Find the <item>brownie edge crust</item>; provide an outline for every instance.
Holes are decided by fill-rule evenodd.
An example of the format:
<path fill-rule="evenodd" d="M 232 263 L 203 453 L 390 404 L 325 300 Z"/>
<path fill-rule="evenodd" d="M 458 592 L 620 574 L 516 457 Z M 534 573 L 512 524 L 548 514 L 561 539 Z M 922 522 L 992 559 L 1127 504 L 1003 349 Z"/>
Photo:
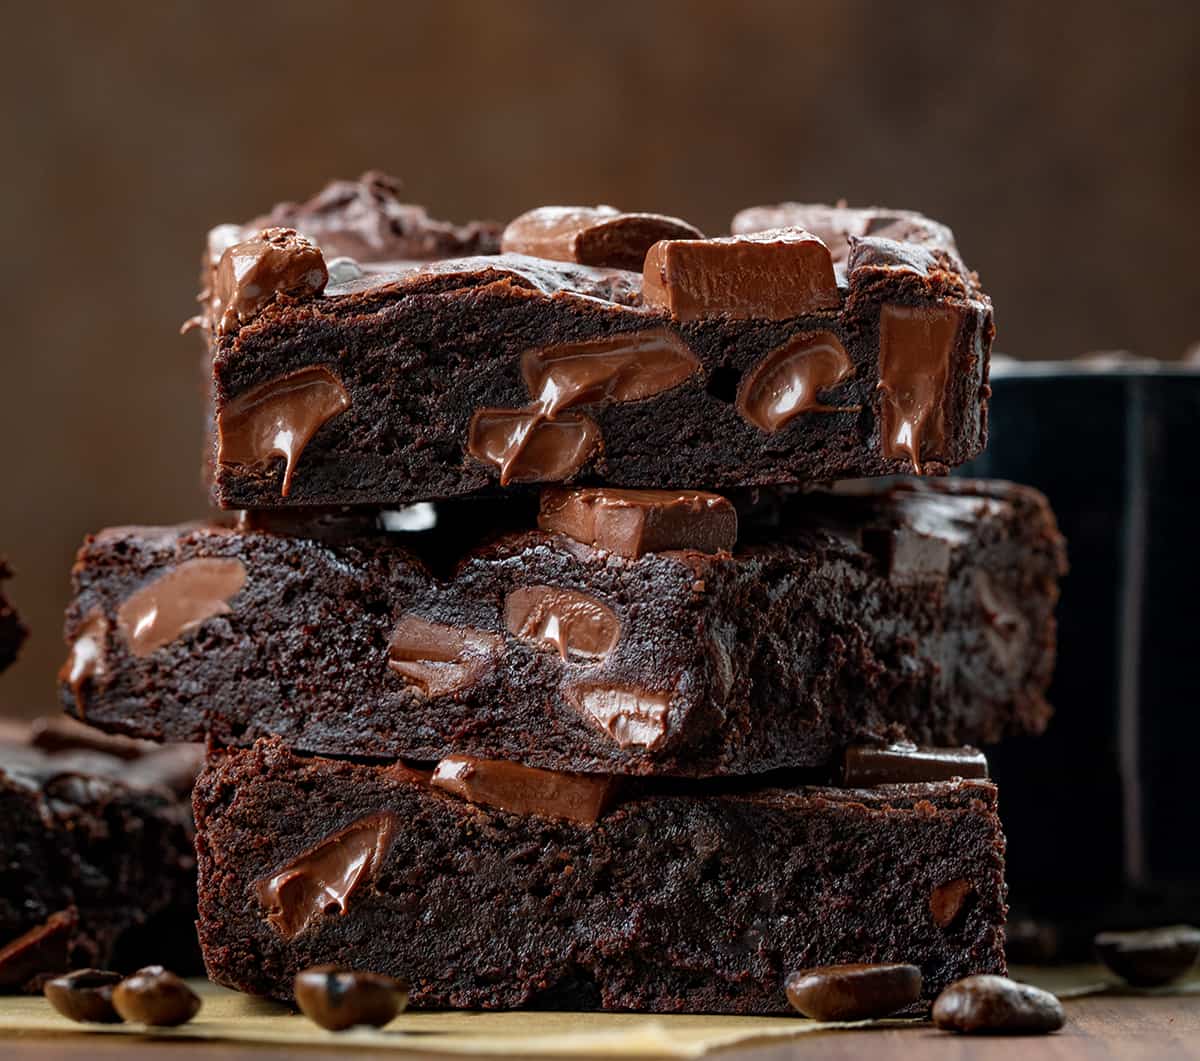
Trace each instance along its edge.
<path fill-rule="evenodd" d="M 536 1008 L 765 1014 L 789 1012 L 782 981 L 794 968 L 850 961 L 917 963 L 922 969 L 926 1004 L 948 983 L 971 973 L 1004 972 L 1003 840 L 992 783 L 960 780 L 869 789 L 634 787 L 591 824 L 486 808 L 431 787 L 427 775 L 405 768 L 296 757 L 276 741 L 261 741 L 248 750 L 212 754 L 195 790 L 201 942 L 209 975 L 216 982 L 257 995 L 291 999 L 293 975 L 307 966 L 353 957 L 356 967 L 407 978 L 413 1006 L 425 1008 Z M 335 881 L 334 892 L 308 887 L 307 880 Z"/>

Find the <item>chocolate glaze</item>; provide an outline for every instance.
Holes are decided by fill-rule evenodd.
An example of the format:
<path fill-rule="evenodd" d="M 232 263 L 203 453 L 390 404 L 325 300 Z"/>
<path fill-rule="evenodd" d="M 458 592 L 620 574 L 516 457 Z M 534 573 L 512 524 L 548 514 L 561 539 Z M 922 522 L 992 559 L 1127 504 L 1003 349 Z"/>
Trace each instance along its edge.
<path fill-rule="evenodd" d="M 405 616 L 400 619 L 392 633 L 388 651 L 388 667 L 427 696 L 438 696 L 458 690 L 472 684 L 502 646 L 500 636 L 479 630 L 434 623 L 415 616 Z"/>
<path fill-rule="evenodd" d="M 319 429 L 350 406 L 350 396 L 336 375 L 325 366 L 311 366 L 266 382 L 229 401 L 220 412 L 217 419 L 218 448 L 217 461 L 224 465 L 267 466 L 275 457 L 283 457 L 286 463 L 281 490 L 282 497 L 288 496 L 299 459 L 305 448 Z"/>
<path fill-rule="evenodd" d="M 266 228 L 253 237 L 230 246 L 222 253 L 214 275 L 212 313 L 218 334 L 226 334 L 249 322 L 279 293 L 298 299 L 317 296 L 324 290 L 328 277 L 322 253 L 315 245 L 290 228 Z"/>
<path fill-rule="evenodd" d="M 162 574 L 130 595 L 120 606 L 117 613 L 117 626 L 132 655 L 142 658 L 197 627 L 207 619 L 230 611 L 229 600 L 237 594 L 245 583 L 246 571 L 241 561 L 234 558 L 199 558 L 184 562 Z"/>
<path fill-rule="evenodd" d="M 611 609 L 595 598 L 582 592 L 545 585 L 537 585 L 514 590 L 508 594 L 505 603 L 506 626 L 514 636 L 527 640 L 548 642 L 556 648 L 564 661 L 572 657 L 582 657 L 589 660 L 603 659 L 615 646 L 620 636 L 620 623 Z"/>
<path fill-rule="evenodd" d="M 866 787 L 888 784 L 905 784 L 948 780 L 952 778 L 969 778 L 986 779 L 988 775 L 987 760 L 983 753 L 972 747 L 950 748 L 920 748 L 907 741 L 882 747 L 868 746 L 853 746 L 846 749 L 843 776 L 844 785 L 851 788 Z"/>
<path fill-rule="evenodd" d="M 881 447 L 884 456 L 891 458 L 909 458 L 916 473 L 920 475 L 924 451 L 939 454 L 946 445 L 945 402 L 950 359 L 964 316 L 963 311 L 953 306 L 913 306 L 889 304 L 882 307 L 880 321 L 880 383 L 882 420 Z"/>
<path fill-rule="evenodd" d="M 102 611 L 95 609 L 86 617 L 70 649 L 68 657 L 59 671 L 59 681 L 65 683 L 73 694 L 81 719 L 84 714 L 84 702 L 83 691 L 87 682 L 104 682 L 108 678 L 107 655 L 110 624 Z"/>
<path fill-rule="evenodd" d="M 536 408 L 549 418 L 570 407 L 604 401 L 627 402 L 651 397 L 677 386 L 700 369 L 698 358 L 677 334 L 665 328 L 655 328 L 588 341 L 528 350 L 521 357 L 522 373 Z"/>
<path fill-rule="evenodd" d="M 578 708 L 599 723 L 600 727 L 621 747 L 640 746 L 652 751 L 662 743 L 667 734 L 670 699 L 669 694 L 616 686 L 594 685 L 581 685 L 567 690 L 567 696 Z"/>
<path fill-rule="evenodd" d="M 679 218 L 647 213 L 623 213 L 610 206 L 582 207 L 561 207 L 549 206 L 532 210 L 512 221 L 502 233 L 500 251 L 596 266 L 640 270 L 650 247 L 658 241 L 668 239 L 703 239 L 702 233 Z"/>
<path fill-rule="evenodd" d="M 739 387 L 736 404 L 739 414 L 754 426 L 769 433 L 778 431 L 799 414 L 807 412 L 858 412 L 859 406 L 832 406 L 820 403 L 819 392 L 838 384 L 853 374 L 853 365 L 844 347 L 831 332 L 818 332 L 795 336 L 768 353 L 746 376 Z"/>
<path fill-rule="evenodd" d="M 529 767 L 510 761 L 477 759 L 469 756 L 452 756 L 441 760 L 434 771 L 430 783 L 435 787 L 454 794 L 470 802 L 488 805 L 513 814 L 561 818 L 588 824 L 595 823 L 602 815 L 615 787 L 614 779 L 607 776 L 562 773 Z"/>
<path fill-rule="evenodd" d="M 468 452 L 476 458 L 499 467 L 501 484 L 566 480 L 580 470 L 600 444 L 600 428 L 591 418 L 581 414 L 565 414 L 551 421 L 535 410 L 481 409 L 474 414 L 469 427 Z"/>
<path fill-rule="evenodd" d="M 738 318 L 784 319 L 840 306 L 840 297 L 829 251 L 817 237 L 800 229 L 781 229 L 768 232 L 706 240 L 669 240 L 656 243 L 647 254 L 643 272 L 643 297 L 647 305 L 668 311 L 676 320 L 691 321 L 719 315 Z"/>
<path fill-rule="evenodd" d="M 550 489 L 542 491 L 538 524 L 542 530 L 563 534 L 585 544 L 634 559 L 648 552 L 686 549 L 709 553 L 732 550 L 737 538 L 737 514 L 733 505 L 720 495 L 695 491 L 635 490 L 583 488 L 574 490 Z"/>
<path fill-rule="evenodd" d="M 384 812 L 361 818 L 294 859 L 278 871 L 256 883 L 257 898 L 267 910 L 267 918 L 285 939 L 294 938 L 323 916 L 333 911 L 343 916 L 355 890 L 374 878 L 383 864 L 399 824 L 394 814 Z"/>

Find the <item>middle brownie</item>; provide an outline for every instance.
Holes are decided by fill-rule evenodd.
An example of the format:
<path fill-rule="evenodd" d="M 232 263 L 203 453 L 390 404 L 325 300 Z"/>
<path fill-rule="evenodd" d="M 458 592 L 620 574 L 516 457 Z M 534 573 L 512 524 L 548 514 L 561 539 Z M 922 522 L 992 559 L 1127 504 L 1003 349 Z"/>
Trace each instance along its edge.
<path fill-rule="evenodd" d="M 741 543 L 732 552 L 674 548 L 627 557 L 543 529 L 510 533 L 466 552 L 448 577 L 439 577 L 408 543 L 421 536 L 330 529 L 320 538 L 216 526 L 114 529 L 87 541 L 79 557 L 66 633 L 73 650 L 62 674 L 65 708 L 100 728 L 151 739 L 242 745 L 270 735 L 303 752 L 432 762 L 453 753 L 514 760 L 559 771 L 702 776 L 828 765 L 848 743 L 906 739 L 945 746 L 1041 731 L 1050 712 L 1043 696 L 1054 661 L 1054 605 L 1063 546 L 1041 494 L 1005 483 L 866 484 L 856 493 L 817 492 L 775 503 L 759 522 L 744 521 Z"/>

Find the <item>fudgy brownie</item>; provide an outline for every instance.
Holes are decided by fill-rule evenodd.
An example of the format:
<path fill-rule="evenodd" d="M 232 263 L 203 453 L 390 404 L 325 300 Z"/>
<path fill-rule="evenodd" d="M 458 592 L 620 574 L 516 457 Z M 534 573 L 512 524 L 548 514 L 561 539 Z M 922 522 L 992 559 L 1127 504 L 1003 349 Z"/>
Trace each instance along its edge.
<path fill-rule="evenodd" d="M 244 745 L 261 736 L 280 736 L 293 749 L 327 755 L 435 760 L 456 752 L 582 772 L 703 776 L 827 764 L 849 743 L 906 739 L 940 745 L 987 742 L 1044 728 L 1055 645 L 1053 610 L 1065 557 L 1053 516 L 1040 493 L 1008 483 L 958 480 L 901 480 L 762 499 L 743 519 L 739 545 L 733 505 L 716 495 L 564 489 L 546 492 L 539 529 L 510 533 L 467 551 L 445 576 L 431 572 L 423 536 L 369 532 L 334 520 L 301 538 L 277 531 L 219 527 L 117 528 L 87 540 L 79 555 L 65 633 L 72 650 L 61 675 L 63 707 L 101 728 L 140 737 Z M 469 511 L 428 532 L 436 544 L 459 533 Z"/>
<path fill-rule="evenodd" d="M 768 231 L 707 239 L 681 219 L 597 207 L 537 209 L 509 224 L 496 250 L 492 229 L 448 226 L 397 200 L 394 186 L 371 175 L 358 185 L 339 181 L 310 204 L 282 207 L 246 226 L 221 226 L 210 234 L 208 286 L 201 299 L 212 369 L 211 489 L 222 508 L 355 504 L 399 505 L 548 482 L 604 483 L 610 486 L 718 489 L 909 472 L 940 473 L 975 456 L 986 442 L 987 368 L 993 329 L 991 303 L 957 253 L 948 229 L 918 215 L 825 208 L 775 208 Z"/>
<path fill-rule="evenodd" d="M 14 609 L 6 598 L 3 589 L 3 583 L 13 575 L 4 558 L 0 556 L 0 670 L 7 668 L 15 659 L 19 649 L 27 634 L 26 630 Z"/>
<path fill-rule="evenodd" d="M 926 1002 L 949 983 L 971 973 L 1004 972 L 1004 847 L 993 784 L 965 779 L 849 789 L 628 781 L 558 774 L 459 756 L 441 763 L 432 774 L 406 767 L 296 757 L 274 741 L 213 757 L 195 786 L 201 944 L 210 978 L 246 992 L 288 999 L 298 970 L 328 961 L 406 978 L 418 1007 L 595 1009 L 772 1014 L 789 1012 L 783 978 L 797 968 L 841 962 L 909 962 L 922 968 Z"/>
<path fill-rule="evenodd" d="M 199 747 L 157 748 L 94 733 L 63 719 L 30 727 L 6 722 L 0 730 L 0 991 L 37 989 L 46 977 L 79 967 L 132 968 L 152 959 L 185 971 L 195 951 L 195 864 L 188 793 L 203 756 Z"/>

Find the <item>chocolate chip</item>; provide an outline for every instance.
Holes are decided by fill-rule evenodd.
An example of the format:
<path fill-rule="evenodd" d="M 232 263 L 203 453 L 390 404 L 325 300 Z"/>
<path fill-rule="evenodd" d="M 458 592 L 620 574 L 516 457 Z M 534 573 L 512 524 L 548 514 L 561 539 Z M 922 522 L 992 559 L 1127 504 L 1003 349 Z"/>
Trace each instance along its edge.
<path fill-rule="evenodd" d="M 987 758 L 977 749 L 967 746 L 959 748 L 924 748 L 909 742 L 899 742 L 885 746 L 851 746 L 845 750 L 843 782 L 846 787 L 872 787 L 885 784 L 921 783 L 956 778 L 988 778 Z"/>
<path fill-rule="evenodd" d="M 518 815 L 534 814 L 592 824 L 602 816 L 615 787 L 615 779 L 607 776 L 566 773 L 535 768 L 509 761 L 477 759 L 469 756 L 456 755 L 442 759 L 432 774 L 431 785 L 474 803 L 488 805 Z"/>
<path fill-rule="evenodd" d="M 964 878 L 959 878 L 938 885 L 932 890 L 930 898 L 930 912 L 935 923 L 941 928 L 945 929 L 949 927 L 957 920 L 974 888 L 972 882 Z"/>
<path fill-rule="evenodd" d="M 984 974 L 962 979 L 944 989 L 935 1001 L 932 1012 L 933 1021 L 940 1029 L 966 1033 L 1046 1034 L 1058 1030 L 1065 1022 L 1064 1010 L 1057 997 L 1047 991 L 1000 976 Z"/>
<path fill-rule="evenodd" d="M 841 342 L 830 331 L 797 335 L 768 353 L 743 380 L 736 399 L 736 409 L 746 421 L 766 433 L 776 433 L 801 413 L 858 412 L 859 406 L 831 406 L 820 401 L 820 391 L 836 386 L 853 373 L 853 365 Z"/>
<path fill-rule="evenodd" d="M 119 1023 L 122 1019 L 113 1006 L 113 989 L 123 980 L 120 973 L 94 969 L 82 969 L 48 980 L 42 989 L 45 997 L 58 1012 L 72 1021 L 96 1023 Z"/>
<path fill-rule="evenodd" d="M 1200 929 L 1187 925 L 1177 925 L 1148 930 L 1124 932 L 1111 931 L 1099 933 L 1094 940 L 1095 952 L 1101 961 L 1114 973 L 1133 986 L 1150 987 L 1166 984 L 1181 977 L 1195 965 L 1200 954 Z"/>
<path fill-rule="evenodd" d="M 853 1021 L 883 1017 L 916 1004 L 921 997 L 922 977 L 919 967 L 907 964 L 845 964 L 812 968 L 792 973 L 786 980 L 785 987 L 789 1003 L 803 1015 L 820 1021 Z"/>
<path fill-rule="evenodd" d="M 647 252 L 657 241 L 673 239 L 702 239 L 702 233 L 679 218 L 647 213 L 623 213 L 609 206 L 590 207 L 541 207 L 520 216 L 508 225 L 501 237 L 501 252 L 521 254 L 588 265 L 634 270 L 641 270 Z"/>
<path fill-rule="evenodd" d="M 317 246 L 292 229 L 275 227 L 263 230 L 253 237 L 230 246 L 222 253 L 216 269 L 213 284 L 213 316 L 216 320 L 218 332 L 225 334 L 252 320 L 278 293 L 297 298 L 313 297 L 324 291 L 328 275 L 322 252 Z"/>
<path fill-rule="evenodd" d="M 500 472 L 500 484 L 557 481 L 566 480 L 578 472 L 601 444 L 599 425 L 583 414 L 565 414 L 553 420 L 547 419 L 539 410 L 486 408 L 475 411 L 468 429 L 468 452 L 476 459 L 495 466 Z"/>
<path fill-rule="evenodd" d="M 620 623 L 612 609 L 596 598 L 579 591 L 544 585 L 519 587 L 508 594 L 505 601 L 505 620 L 510 633 L 523 640 L 553 646 L 564 661 L 572 659 L 601 660 L 613 650 L 620 636 Z"/>
<path fill-rule="evenodd" d="M 360 1024 L 382 1028 L 406 1008 L 409 987 L 403 982 L 381 974 L 351 970 L 331 965 L 310 967 L 296 975 L 294 982 L 296 1002 L 303 1013 L 316 1024 L 331 1031 L 341 1031 Z"/>
<path fill-rule="evenodd" d="M 112 991 L 112 1001 L 116 1012 L 126 1021 L 142 1023 L 151 1026 L 178 1026 L 191 1020 L 201 1008 L 201 999 L 175 974 L 158 965 L 145 967 L 123 980 Z"/>

